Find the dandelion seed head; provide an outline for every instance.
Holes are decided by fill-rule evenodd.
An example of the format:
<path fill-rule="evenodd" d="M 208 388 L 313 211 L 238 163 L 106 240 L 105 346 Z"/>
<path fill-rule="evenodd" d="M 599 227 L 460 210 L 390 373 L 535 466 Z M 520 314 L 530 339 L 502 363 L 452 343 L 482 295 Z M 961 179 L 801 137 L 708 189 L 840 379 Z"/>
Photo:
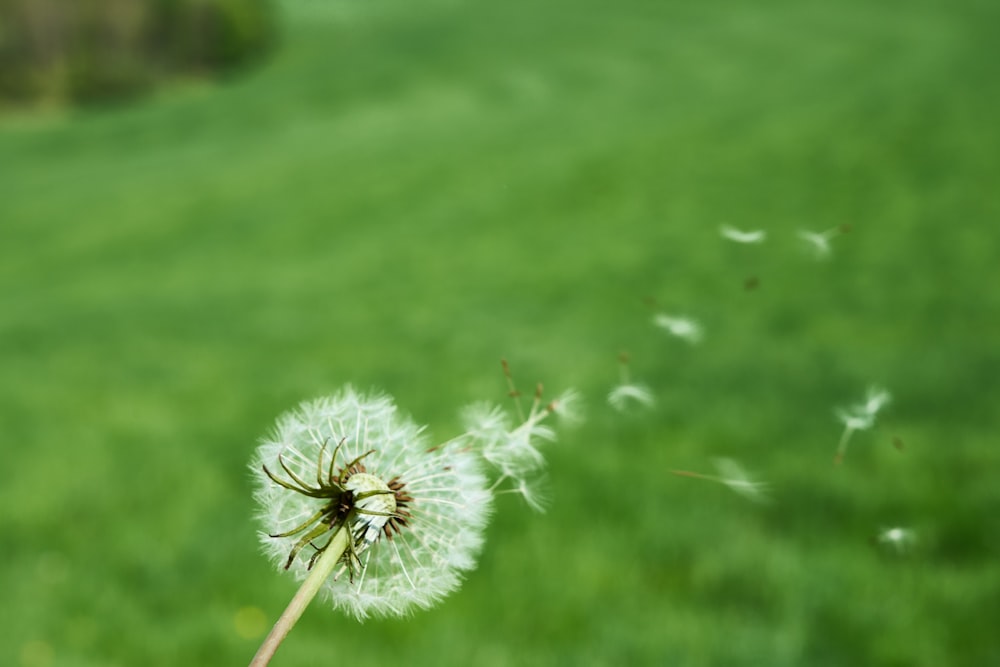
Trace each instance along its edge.
<path fill-rule="evenodd" d="M 361 536 L 367 544 L 372 544 L 376 540 L 391 516 L 397 511 L 396 497 L 384 480 L 375 475 L 361 472 L 351 475 L 343 487 L 351 492 L 356 500 L 355 505 L 360 512 L 355 520 L 356 524 L 354 531 Z"/>
<path fill-rule="evenodd" d="M 472 569 L 483 542 L 483 532 L 493 504 L 477 456 L 454 444 L 431 448 L 422 428 L 398 411 L 391 398 L 381 394 L 360 394 L 348 386 L 336 395 L 307 402 L 280 417 L 272 434 L 263 440 L 253 460 L 262 548 L 279 569 L 288 569 L 299 581 L 307 576 L 310 555 L 330 538 L 331 533 L 320 535 L 303 545 L 301 555 L 288 562 L 290 552 L 302 536 L 300 532 L 272 538 L 296 529 L 322 509 L 327 499 L 311 497 L 281 485 L 263 471 L 263 466 L 292 483 L 296 478 L 311 487 L 332 476 L 345 476 L 340 502 L 351 505 L 343 518 L 358 542 L 353 555 L 345 554 L 344 561 L 325 583 L 321 592 L 337 607 L 361 620 L 369 616 L 397 616 L 431 606 L 460 585 L 464 572 Z"/>

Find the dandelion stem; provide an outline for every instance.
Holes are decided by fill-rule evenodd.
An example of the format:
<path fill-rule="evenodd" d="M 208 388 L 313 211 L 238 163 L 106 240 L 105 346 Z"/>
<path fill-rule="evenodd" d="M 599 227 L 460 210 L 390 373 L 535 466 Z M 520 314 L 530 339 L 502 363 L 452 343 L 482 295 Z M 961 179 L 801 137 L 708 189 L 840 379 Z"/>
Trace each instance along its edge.
<path fill-rule="evenodd" d="M 669 472 L 676 475 L 681 476 L 703 479 L 715 481 L 722 481 L 720 478 L 699 473 L 689 471 L 679 470 L 670 470 Z"/>
<path fill-rule="evenodd" d="M 488 490 L 488 492 L 492 493 L 498 488 L 500 484 L 507 480 L 510 476 L 506 474 L 503 474 L 492 484 Z"/>
<path fill-rule="evenodd" d="M 248 667 L 261 667 L 268 665 L 279 646 L 333 570 L 347 548 L 350 534 L 346 527 L 342 525 L 337 531 L 301 586 L 258 650 Z"/>
<path fill-rule="evenodd" d="M 834 461 L 835 465 L 839 465 L 841 464 L 846 453 L 848 443 L 850 438 L 854 431 L 849 425 L 845 429 L 839 441 Z"/>
<path fill-rule="evenodd" d="M 723 477 L 704 474 L 682 470 L 670 470 L 671 473 L 679 476 L 688 477 L 712 481 L 728 485 L 739 482 L 736 480 L 728 479 Z"/>

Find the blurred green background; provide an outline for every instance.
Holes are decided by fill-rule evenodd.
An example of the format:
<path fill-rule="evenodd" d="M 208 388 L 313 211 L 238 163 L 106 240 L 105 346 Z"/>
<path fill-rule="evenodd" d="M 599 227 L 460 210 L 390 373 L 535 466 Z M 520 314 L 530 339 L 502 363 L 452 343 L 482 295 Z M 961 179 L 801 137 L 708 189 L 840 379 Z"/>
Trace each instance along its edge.
<path fill-rule="evenodd" d="M 264 66 L 227 84 L 170 86 L 135 106 L 0 116 L 0 664 L 25 666 L 244 665 L 296 587 L 257 551 L 248 464 L 255 445 L 281 411 L 345 384 L 383 388 L 439 440 L 458 433 L 461 405 L 506 397 L 499 359 L 507 357 L 520 384 L 581 390 L 588 420 L 550 449 L 551 510 L 535 516 L 513 496 L 501 497 L 479 568 L 440 606 L 407 619 L 359 623 L 314 603 L 279 652 L 274 665 L 1000 665 L 1000 416 L 1000 198 L 1000 67 L 996 2 L 703 2 L 280 0 L 281 47 Z M 832 409 L 858 401 L 871 382 L 887 386 L 895 397 L 872 431 L 857 433 L 842 467 L 831 463 L 840 430 Z M 756 505 L 711 482 L 672 476 L 673 467 L 710 473 L 712 456 L 734 457 L 772 486 L 772 504 Z M 606 403 L 623 349 L 632 355 L 631 374 L 658 394 L 655 409 L 617 414 Z M 704 323 L 705 341 L 692 347 L 652 327 L 649 300 Z M 827 262 L 812 258 L 795 233 L 850 224 Z M 765 244 L 741 247 L 718 237 L 720 223 L 769 231 Z M 878 544 L 878 532 L 894 525 L 914 530 L 915 542 L 902 554 Z"/>

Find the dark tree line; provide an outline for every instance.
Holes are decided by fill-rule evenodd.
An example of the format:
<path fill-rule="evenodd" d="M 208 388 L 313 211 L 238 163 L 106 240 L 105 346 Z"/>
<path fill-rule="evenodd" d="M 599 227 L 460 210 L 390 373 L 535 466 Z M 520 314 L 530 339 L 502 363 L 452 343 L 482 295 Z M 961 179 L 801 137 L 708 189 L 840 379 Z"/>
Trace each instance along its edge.
<path fill-rule="evenodd" d="M 119 98 L 140 93 L 164 78 L 185 74 L 202 75 L 227 72 L 260 58 L 275 43 L 275 18 L 268 0 L 0 0 L 0 103 L 14 104 L 47 103 L 81 103 Z"/>

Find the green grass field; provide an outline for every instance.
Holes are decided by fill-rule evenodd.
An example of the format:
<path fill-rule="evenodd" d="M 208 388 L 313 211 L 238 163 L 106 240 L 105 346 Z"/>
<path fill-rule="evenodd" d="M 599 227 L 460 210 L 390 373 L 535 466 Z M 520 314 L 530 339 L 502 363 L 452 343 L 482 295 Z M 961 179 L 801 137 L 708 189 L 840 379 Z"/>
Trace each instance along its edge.
<path fill-rule="evenodd" d="M 276 665 L 404 665 L 977 666 L 1000 664 L 1000 383 L 1000 61 L 995 36 L 1000 8 L 993 2 L 573 2 L 283 0 L 283 47 L 266 67 L 220 86 L 187 85 L 133 106 L 0 120 L 0 664 L 27 667 L 243 665 L 294 588 L 258 551 L 248 463 L 258 440 L 281 411 L 347 383 L 386 390 L 439 440 L 458 433 L 458 409 L 477 400 L 506 400 L 499 359 L 508 358 L 521 385 L 581 391 L 588 419 L 549 450 L 550 511 L 537 516 L 512 495 L 501 498 L 478 569 L 440 606 L 407 619 L 360 624 L 315 602 L 278 653 Z M 856 433 L 842 466 L 832 465 L 840 428 L 832 410 L 860 400 L 869 384 L 885 385 L 894 397 L 872 430 Z M 669 474 L 676 468 L 710 473 L 715 456 L 735 457 L 771 486 L 771 504 L 754 505 L 719 484 Z M 655 408 L 619 414 L 606 404 L 621 350 L 630 353 L 632 377 L 655 390 Z M 649 301 L 702 321 L 706 339 L 693 347 L 653 327 Z M 812 258 L 795 233 L 850 224 L 826 262 Z M 912 529 L 916 540 L 904 554 L 877 544 L 878 532 L 895 525 Z M 763 245 L 736 245 L 718 236 L 721 223 L 769 232 Z"/>

